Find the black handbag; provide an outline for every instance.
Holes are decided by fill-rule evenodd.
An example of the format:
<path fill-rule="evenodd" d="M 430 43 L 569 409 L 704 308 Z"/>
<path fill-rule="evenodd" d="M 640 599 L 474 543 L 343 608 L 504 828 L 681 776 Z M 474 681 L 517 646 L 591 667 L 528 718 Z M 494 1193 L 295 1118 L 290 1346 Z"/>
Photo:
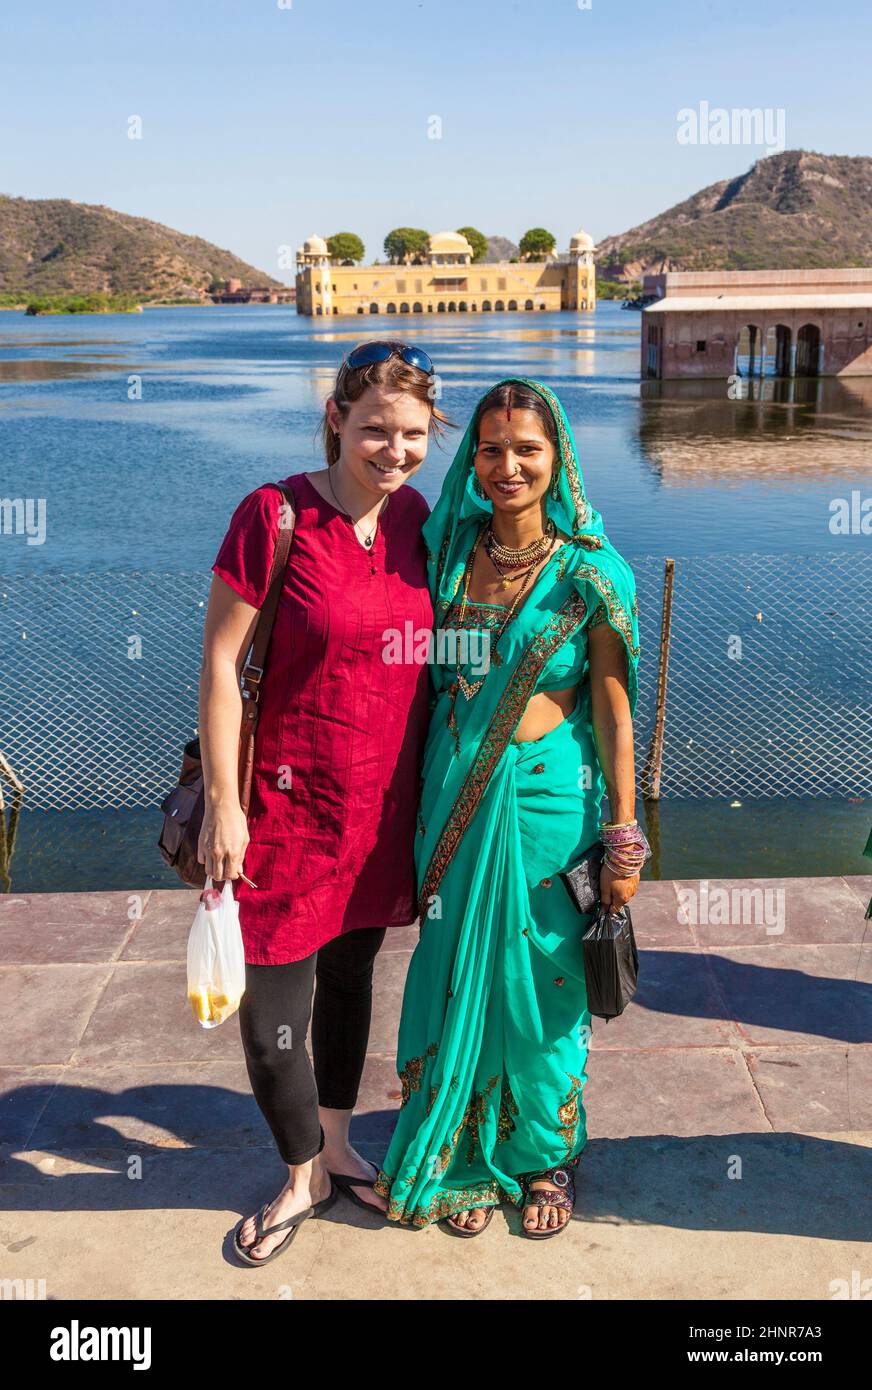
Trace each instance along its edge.
<path fill-rule="evenodd" d="M 587 993 L 587 1007 L 591 1014 L 606 1020 L 619 1016 L 633 997 L 637 988 L 639 963 L 629 907 L 625 905 L 614 913 L 600 905 L 594 920 L 585 932 L 582 939 Z"/>
<path fill-rule="evenodd" d="M 584 854 L 578 864 L 559 875 L 580 915 L 596 914 L 582 936 L 587 995 L 587 1006 L 591 1015 L 607 1020 L 621 1015 L 637 989 L 639 959 L 628 905 L 613 913 L 601 905 L 599 880 L 605 851 L 603 844 L 599 842 Z M 646 840 L 646 859 L 652 856 Z"/>

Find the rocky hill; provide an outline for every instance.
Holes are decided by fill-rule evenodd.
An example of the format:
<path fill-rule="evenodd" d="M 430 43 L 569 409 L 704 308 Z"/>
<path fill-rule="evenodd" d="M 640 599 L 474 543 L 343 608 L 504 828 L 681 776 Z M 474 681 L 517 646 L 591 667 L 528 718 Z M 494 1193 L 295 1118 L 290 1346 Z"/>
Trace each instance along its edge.
<path fill-rule="evenodd" d="M 145 298 L 168 298 L 199 293 L 214 279 L 238 278 L 246 285 L 279 285 L 270 276 L 199 237 L 189 236 L 147 219 L 123 214 L 101 205 L 90 205 L 59 199 L 37 200 L 0 196 L 0 293 L 25 296 L 102 292 Z"/>
<path fill-rule="evenodd" d="M 755 162 L 745 174 L 711 185 L 638 227 L 600 242 L 596 251 L 598 275 L 604 279 L 635 280 L 644 274 L 672 270 L 734 269 L 739 270 L 872 266 L 872 158 L 831 156 L 794 149 Z"/>

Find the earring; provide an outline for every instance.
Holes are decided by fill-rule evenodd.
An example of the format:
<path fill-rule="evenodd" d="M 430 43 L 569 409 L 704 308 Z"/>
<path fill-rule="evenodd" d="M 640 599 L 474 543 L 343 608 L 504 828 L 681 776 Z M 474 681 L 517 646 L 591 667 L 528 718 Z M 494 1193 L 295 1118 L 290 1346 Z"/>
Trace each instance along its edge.
<path fill-rule="evenodd" d="M 486 498 L 486 494 L 481 484 L 477 474 L 473 473 L 473 489 L 478 496 L 482 498 Z"/>
<path fill-rule="evenodd" d="M 555 500 L 559 500 L 560 495 L 559 480 L 559 472 L 553 472 L 550 492 L 552 496 Z"/>

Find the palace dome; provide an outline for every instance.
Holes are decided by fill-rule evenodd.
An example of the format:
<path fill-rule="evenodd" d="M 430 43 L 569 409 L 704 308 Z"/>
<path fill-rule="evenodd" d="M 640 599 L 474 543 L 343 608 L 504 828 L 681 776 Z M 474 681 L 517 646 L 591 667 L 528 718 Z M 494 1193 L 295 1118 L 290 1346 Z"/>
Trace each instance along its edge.
<path fill-rule="evenodd" d="M 595 243 L 588 233 L 584 229 L 580 229 L 570 238 L 570 250 L 584 250 L 593 249 Z"/>
<path fill-rule="evenodd" d="M 430 254 L 467 254 L 472 255 L 472 249 L 466 238 L 460 233 L 448 231 L 442 231 L 430 236 L 428 245 Z"/>
<path fill-rule="evenodd" d="M 320 236 L 313 234 L 304 243 L 304 251 L 309 254 L 328 255 L 328 249 L 326 241 Z"/>

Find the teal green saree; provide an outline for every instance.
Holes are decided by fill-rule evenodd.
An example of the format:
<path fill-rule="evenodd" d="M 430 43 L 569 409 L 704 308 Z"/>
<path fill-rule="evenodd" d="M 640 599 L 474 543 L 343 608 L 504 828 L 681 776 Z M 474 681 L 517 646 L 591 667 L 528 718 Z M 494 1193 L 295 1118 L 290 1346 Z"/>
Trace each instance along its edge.
<path fill-rule="evenodd" d="M 424 530 L 436 619 L 433 712 L 424 758 L 416 854 L 421 928 L 405 988 L 398 1042 L 401 1111 L 374 1188 L 388 1200 L 387 1217 L 420 1227 L 468 1207 L 522 1202 L 522 1174 L 578 1160 L 588 1137 L 582 1100 L 590 1032 L 581 937 L 588 919 L 580 917 L 558 875 L 597 841 L 604 784 L 591 728 L 586 632 L 593 621 L 608 621 L 625 642 L 631 712 L 637 700 L 638 622 L 633 572 L 604 536 L 601 518 L 585 497 L 574 441 L 560 402 L 542 383 L 525 381 L 546 400 L 555 418 L 560 444 L 559 498 L 547 493 L 547 512 L 570 539 L 551 554 L 486 664 L 473 640 L 497 624 L 501 611 L 494 605 L 468 603 L 462 633 L 458 624 L 458 591 L 469 551 L 493 507 L 472 490 L 475 439 L 470 424 Z M 576 708 L 562 723 L 537 741 L 517 742 L 512 737 L 532 694 L 579 684 Z M 451 689 L 457 677 L 449 639 L 458 639 L 459 669 L 469 681 L 485 678 L 472 698 Z"/>

